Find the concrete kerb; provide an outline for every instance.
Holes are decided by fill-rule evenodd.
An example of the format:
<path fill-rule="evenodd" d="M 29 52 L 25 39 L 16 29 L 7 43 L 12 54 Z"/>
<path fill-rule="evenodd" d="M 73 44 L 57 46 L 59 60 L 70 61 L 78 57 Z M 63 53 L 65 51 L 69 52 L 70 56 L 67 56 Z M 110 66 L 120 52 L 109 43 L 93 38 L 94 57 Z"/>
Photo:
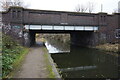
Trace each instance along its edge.
<path fill-rule="evenodd" d="M 59 79 L 59 80 L 63 80 L 62 79 L 57 69 L 56 68 L 52 58 L 51 57 L 50 53 L 49 55 L 48 53 L 48 58 L 52 67 L 53 72 L 55 73 L 55 77 Z"/>

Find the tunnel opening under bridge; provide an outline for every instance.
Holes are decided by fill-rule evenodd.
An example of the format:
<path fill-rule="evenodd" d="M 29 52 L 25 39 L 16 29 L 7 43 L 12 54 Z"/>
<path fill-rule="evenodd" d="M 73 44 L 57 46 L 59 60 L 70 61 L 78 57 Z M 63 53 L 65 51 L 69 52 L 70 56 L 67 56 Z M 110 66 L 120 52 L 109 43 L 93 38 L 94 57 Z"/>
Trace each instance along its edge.
<path fill-rule="evenodd" d="M 85 47 L 93 46 L 97 45 L 98 41 L 98 39 L 97 32 L 91 31 L 49 31 L 45 30 L 47 31 L 43 30 L 45 31 L 35 30 L 29 30 L 29 32 L 25 33 L 23 33 L 27 35 L 25 39 L 24 37 L 24 44 L 25 46 L 29 46 L 29 47 L 34 45 L 36 42 L 36 34 L 69 34 L 70 36 L 70 45 L 73 45 Z"/>

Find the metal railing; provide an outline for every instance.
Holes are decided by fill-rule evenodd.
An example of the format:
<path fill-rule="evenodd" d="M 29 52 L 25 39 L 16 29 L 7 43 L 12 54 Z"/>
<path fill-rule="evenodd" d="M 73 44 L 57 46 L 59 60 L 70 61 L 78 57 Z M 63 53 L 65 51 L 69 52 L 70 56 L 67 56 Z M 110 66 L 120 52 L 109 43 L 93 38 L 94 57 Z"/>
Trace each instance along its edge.
<path fill-rule="evenodd" d="M 78 30 L 91 31 L 97 31 L 98 30 L 98 26 L 58 26 L 44 25 L 25 25 L 25 29 L 34 30 Z"/>

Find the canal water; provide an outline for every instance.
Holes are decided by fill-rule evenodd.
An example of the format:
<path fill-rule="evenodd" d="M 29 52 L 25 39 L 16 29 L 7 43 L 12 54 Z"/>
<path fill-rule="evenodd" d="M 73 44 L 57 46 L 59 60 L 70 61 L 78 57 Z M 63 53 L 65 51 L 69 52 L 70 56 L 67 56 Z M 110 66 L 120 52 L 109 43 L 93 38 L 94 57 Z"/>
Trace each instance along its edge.
<path fill-rule="evenodd" d="M 50 40 L 45 43 L 45 44 L 54 61 L 57 65 L 57 67 L 59 70 L 59 71 L 63 78 L 117 78 L 118 76 L 118 57 L 117 57 L 113 55 L 108 54 L 105 52 L 98 50 L 89 48 L 85 48 L 76 46 L 69 45 L 58 41 L 54 41 Z"/>

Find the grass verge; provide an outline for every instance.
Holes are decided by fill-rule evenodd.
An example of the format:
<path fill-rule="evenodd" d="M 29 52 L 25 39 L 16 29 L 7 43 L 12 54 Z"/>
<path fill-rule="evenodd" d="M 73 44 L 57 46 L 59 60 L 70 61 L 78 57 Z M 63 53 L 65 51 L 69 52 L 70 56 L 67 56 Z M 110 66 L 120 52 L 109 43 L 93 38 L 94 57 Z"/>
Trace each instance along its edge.
<path fill-rule="evenodd" d="M 2 41 L 2 78 L 10 78 L 11 76 L 11 75 L 15 69 L 16 69 L 23 59 L 26 53 L 27 54 L 29 50 L 30 49 L 20 46 L 17 41 L 16 41 L 11 37 L 8 35 L 3 34 L 2 39 L 3 43 Z"/>
<path fill-rule="evenodd" d="M 49 59 L 49 55 L 45 47 L 44 49 L 43 47 L 44 53 L 45 51 L 44 55 L 45 61 L 47 65 L 46 64 L 47 69 L 49 72 L 48 78 L 56 78 L 55 75 L 55 73 L 54 73 L 51 65 Z"/>
<path fill-rule="evenodd" d="M 2 55 L 0 53 L 0 80 L 2 79 Z"/>
<path fill-rule="evenodd" d="M 14 75 L 14 72 L 19 67 L 22 61 L 22 62 L 26 54 L 28 53 L 29 49 L 24 47 L 21 47 L 22 49 L 19 54 L 11 54 L 9 53 L 9 54 L 7 54 L 7 56 L 6 55 L 3 55 L 3 58 L 2 59 L 3 59 L 3 71 L 2 72 L 3 74 L 2 76 L 3 78 L 12 78 L 13 75 Z M 6 67 L 7 65 L 8 67 Z M 10 59 L 10 62 L 9 62 Z M 7 57 L 7 58 L 6 57 Z M 6 58 L 6 59 L 5 59 Z"/>
<path fill-rule="evenodd" d="M 21 53 L 18 57 L 17 55 L 15 62 L 11 65 L 13 66 L 13 70 L 11 71 L 9 75 L 7 75 L 8 78 L 12 78 L 16 72 L 14 72 L 18 70 L 16 69 L 19 69 L 25 57 L 28 53 L 29 52 L 29 48 L 24 47 L 23 53 L 22 51 Z"/>

